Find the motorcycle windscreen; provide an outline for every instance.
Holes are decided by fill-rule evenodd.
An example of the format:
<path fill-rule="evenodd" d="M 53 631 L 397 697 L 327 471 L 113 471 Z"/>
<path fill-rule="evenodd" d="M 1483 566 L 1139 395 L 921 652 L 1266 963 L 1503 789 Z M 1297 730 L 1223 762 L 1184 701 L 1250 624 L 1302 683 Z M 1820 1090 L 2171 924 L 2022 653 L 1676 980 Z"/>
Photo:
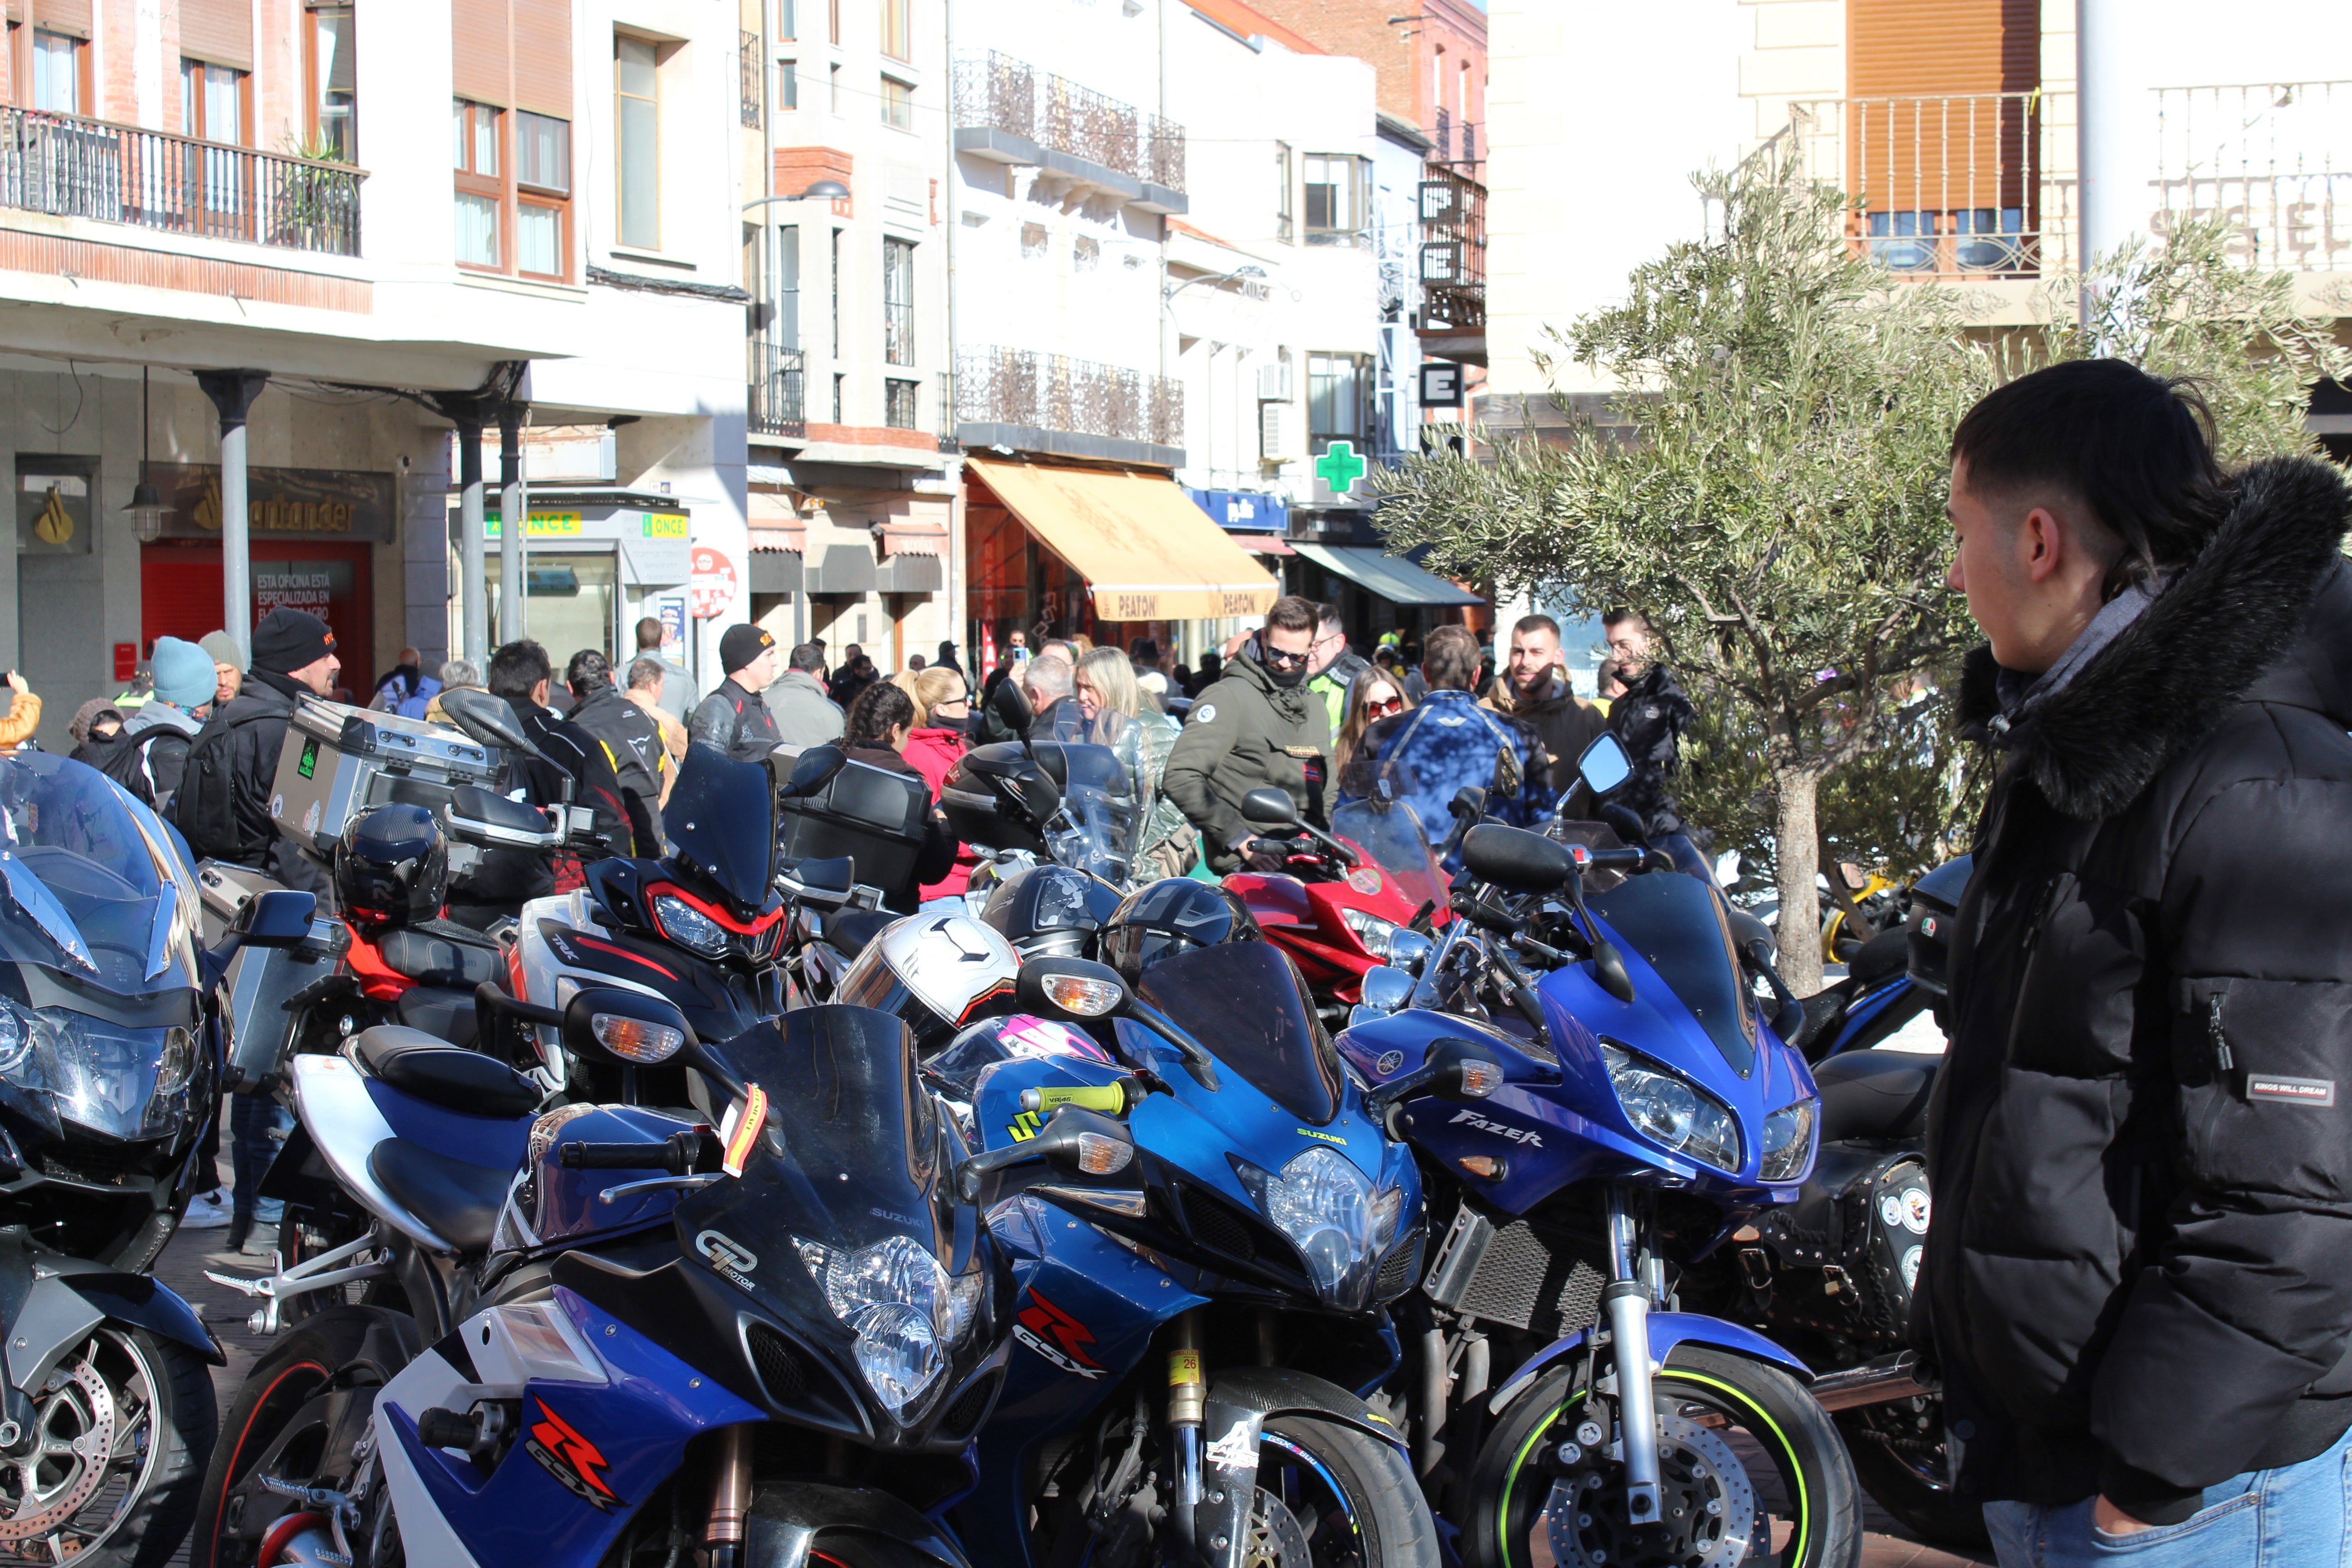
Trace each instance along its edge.
<path fill-rule="evenodd" d="M 1416 907 L 1431 902 L 1441 911 L 1448 907 L 1445 876 L 1434 858 L 1425 827 L 1403 796 L 1410 792 L 1393 785 L 1360 799 L 1349 799 L 1331 812 L 1331 834 L 1358 847 L 1387 875 L 1401 895 Z"/>
<path fill-rule="evenodd" d="M 1056 863 L 1115 880 L 1124 880 L 1132 858 L 1137 831 L 1141 825 L 1133 780 L 1110 744 L 1075 740 L 1060 745 L 1063 812 L 1055 830 L 1046 833 L 1048 849 Z M 1129 722 L 1124 715 L 1107 710 L 1096 718 L 1088 733 L 1117 735 Z"/>
<path fill-rule="evenodd" d="M 91 986 L 124 998 L 195 984 L 194 942 L 198 908 L 192 882 L 153 816 L 96 769 L 53 754 L 24 752 L 0 759 L 0 960 L 51 968 L 78 987 Z"/>
<path fill-rule="evenodd" d="M 741 908 L 757 910 L 768 900 L 774 873 L 774 786 L 769 770 L 758 763 L 736 761 L 709 745 L 689 746 L 677 781 L 663 811 L 663 826 L 676 847 L 678 857 L 691 863 Z"/>
<path fill-rule="evenodd" d="M 1289 958 L 1275 944 L 1253 941 L 1202 947 L 1157 962 L 1142 973 L 1137 991 L 1142 999 L 1181 1026 L 1216 1058 L 1286 1110 L 1313 1126 L 1328 1125 L 1339 1112 L 1342 1079 L 1336 1051 L 1315 1020 L 1311 995 Z"/>
<path fill-rule="evenodd" d="M 1735 1071 L 1744 1078 L 1753 1069 L 1758 1021 L 1729 927 L 1714 889 L 1696 878 L 1674 873 L 1655 872 L 1628 878 L 1614 889 L 1587 894 L 1590 909 L 1652 967 L 1698 1022 Z"/>

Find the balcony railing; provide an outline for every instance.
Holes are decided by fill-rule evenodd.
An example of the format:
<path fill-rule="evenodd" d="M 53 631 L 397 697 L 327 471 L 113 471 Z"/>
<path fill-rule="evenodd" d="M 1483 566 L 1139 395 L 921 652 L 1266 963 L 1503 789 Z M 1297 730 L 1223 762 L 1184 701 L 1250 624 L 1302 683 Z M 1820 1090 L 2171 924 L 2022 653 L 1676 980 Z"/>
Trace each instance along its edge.
<path fill-rule="evenodd" d="M 758 128 L 761 122 L 762 97 L 762 59 L 760 36 L 755 32 L 739 30 L 739 122 L 746 128 Z"/>
<path fill-rule="evenodd" d="M 1422 231 L 1417 270 L 1423 296 L 1423 331 L 1452 332 L 1482 328 L 1485 322 L 1485 186 L 1445 163 L 1426 163 L 1419 190 Z"/>
<path fill-rule="evenodd" d="M 748 421 L 751 433 L 803 437 L 806 432 L 804 407 L 804 357 L 802 350 L 755 342 L 751 353 L 752 372 L 749 387 Z"/>
<path fill-rule="evenodd" d="M 2072 97 L 2038 91 L 1800 101 L 1791 105 L 1790 138 L 1806 174 L 1838 184 L 1851 198 L 1846 237 L 1852 245 L 1898 276 L 1943 279 L 2030 278 L 2073 264 Z M 2053 127 L 2063 127 L 2068 142 L 2064 157 L 2057 156 Z"/>
<path fill-rule="evenodd" d="M 0 108 L 0 205 L 215 238 L 343 256 L 359 255 L 361 170 L 52 112 Z"/>
<path fill-rule="evenodd" d="M 2159 131 L 2152 232 L 2160 236 L 2183 220 L 2220 218 L 2229 226 L 2238 258 L 2251 267 L 2306 271 L 2352 270 L 2352 82 L 2322 81 L 2164 89 L 2155 94 Z"/>
<path fill-rule="evenodd" d="M 998 130 L 1168 190 L 1185 190 L 1185 128 L 992 50 L 959 58 L 955 75 L 955 108 L 958 126 Z"/>
<path fill-rule="evenodd" d="M 1002 424 L 1171 447 L 1183 445 L 1182 384 L 1170 378 L 1066 356 L 990 347 L 961 354 L 957 379 L 958 416 L 961 422 Z"/>

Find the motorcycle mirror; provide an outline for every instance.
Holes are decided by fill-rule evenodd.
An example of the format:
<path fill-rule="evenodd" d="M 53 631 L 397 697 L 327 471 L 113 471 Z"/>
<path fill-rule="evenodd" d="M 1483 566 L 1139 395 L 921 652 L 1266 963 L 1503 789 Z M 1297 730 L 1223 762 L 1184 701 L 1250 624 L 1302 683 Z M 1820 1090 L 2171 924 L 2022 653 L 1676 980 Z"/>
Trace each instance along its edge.
<path fill-rule="evenodd" d="M 1456 818 L 1475 821 L 1485 815 L 1486 793 L 1485 789 L 1475 785 L 1466 785 L 1459 789 L 1449 804 L 1449 814 Z"/>
<path fill-rule="evenodd" d="M 998 685 L 989 702 L 999 721 L 1020 736 L 1025 737 L 1036 716 L 1016 675 L 1008 674 Z"/>
<path fill-rule="evenodd" d="M 311 893 L 289 889 L 274 889 L 261 893 L 243 904 L 229 930 L 241 940 L 241 945 L 263 948 L 290 948 L 300 944 L 307 937 L 316 911 L 317 900 Z"/>
<path fill-rule="evenodd" d="M 1250 823 L 1260 826 L 1285 826 L 1297 825 L 1298 818 L 1295 805 L 1287 792 L 1278 787 L 1263 786 L 1247 792 L 1241 804 L 1241 815 Z"/>
<path fill-rule="evenodd" d="M 1040 958 L 1022 964 L 1016 980 L 1016 1005 L 1022 1011 L 1044 1017 L 1089 1022 L 1118 1013 L 1128 1002 L 1127 985 L 1117 971 L 1098 963 L 1076 958 Z"/>
<path fill-rule="evenodd" d="M 1361 980 L 1361 1005 L 1383 1015 L 1391 1014 L 1406 1005 L 1414 985 L 1414 975 L 1405 968 L 1381 964 L 1367 971 Z"/>
<path fill-rule="evenodd" d="M 1389 945 L 1388 964 L 1410 976 L 1417 976 L 1435 944 L 1432 938 L 1416 931 L 1400 929 L 1391 934 Z"/>
<path fill-rule="evenodd" d="M 804 798 L 822 790 L 848 761 L 843 749 L 830 745 L 819 745 L 803 751 L 794 764 L 782 794 L 788 798 Z"/>
<path fill-rule="evenodd" d="M 1575 863 L 1568 846 L 1528 830 L 1499 824 L 1485 823 L 1470 829 L 1461 841 L 1463 865 L 1478 879 L 1516 890 L 1547 891 L 1566 883 L 1575 872 Z"/>
<path fill-rule="evenodd" d="M 639 992 L 598 988 L 575 993 L 564 1010 L 561 1034 L 565 1049 L 576 1057 L 628 1068 L 657 1065 L 698 1044 L 680 1009 L 660 997 Z"/>
<path fill-rule="evenodd" d="M 486 745 L 536 757 L 543 754 L 520 729 L 512 709 L 505 700 L 479 688 L 464 688 L 441 693 L 441 707 L 452 724 L 467 737 Z"/>
<path fill-rule="evenodd" d="M 1594 942 L 1590 960 L 1596 981 L 1605 992 L 1622 1003 L 1631 1003 L 1634 996 L 1634 988 L 1621 954 L 1614 944 L 1604 939 Z"/>
<path fill-rule="evenodd" d="M 1596 796 L 1603 796 L 1622 786 L 1633 774 L 1633 763 L 1622 744 L 1614 734 L 1603 733 L 1590 744 L 1579 761 L 1579 776 Z"/>
<path fill-rule="evenodd" d="M 1505 1074 L 1500 1058 L 1486 1045 L 1459 1037 L 1442 1037 L 1431 1043 L 1419 1068 L 1370 1089 L 1366 1098 L 1367 1110 L 1376 1118 L 1385 1118 L 1390 1109 L 1410 1096 L 1426 1092 L 1454 1101 L 1486 1099 L 1503 1085 Z"/>
<path fill-rule="evenodd" d="M 1135 1147 L 1129 1131 L 1113 1118 L 1066 1103 L 1030 1139 L 971 1155 L 959 1164 L 955 1173 L 956 1193 L 963 1202 L 992 1204 L 1006 1194 L 1007 1183 L 988 1181 L 1026 1169 L 1057 1166 L 1072 1174 L 1088 1177 L 1114 1177 L 1133 1165 Z"/>
<path fill-rule="evenodd" d="M 1490 784 L 1491 792 L 1508 797 L 1517 795 L 1524 783 L 1524 774 L 1520 760 L 1516 752 L 1508 746 L 1497 746 Z"/>
<path fill-rule="evenodd" d="M 444 810 L 444 824 L 450 837 L 480 847 L 538 850 L 560 847 L 566 834 L 563 826 L 551 826 L 547 813 L 538 807 L 509 799 L 482 785 L 469 784 L 455 785 Z"/>

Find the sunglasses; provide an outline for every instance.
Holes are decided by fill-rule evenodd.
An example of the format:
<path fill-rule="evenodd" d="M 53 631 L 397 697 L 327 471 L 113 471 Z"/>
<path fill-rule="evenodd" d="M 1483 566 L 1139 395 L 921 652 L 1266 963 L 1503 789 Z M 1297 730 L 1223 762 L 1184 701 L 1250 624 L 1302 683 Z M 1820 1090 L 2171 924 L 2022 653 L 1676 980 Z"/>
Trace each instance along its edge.
<path fill-rule="evenodd" d="M 1402 712 L 1405 707 L 1402 696 L 1381 700 L 1370 701 L 1366 705 L 1366 711 L 1369 716 L 1375 718 L 1384 717 Z"/>
<path fill-rule="evenodd" d="M 1265 645 L 1261 649 L 1262 661 L 1271 667 L 1283 668 L 1304 665 L 1311 658 L 1308 651 L 1287 652 Z"/>

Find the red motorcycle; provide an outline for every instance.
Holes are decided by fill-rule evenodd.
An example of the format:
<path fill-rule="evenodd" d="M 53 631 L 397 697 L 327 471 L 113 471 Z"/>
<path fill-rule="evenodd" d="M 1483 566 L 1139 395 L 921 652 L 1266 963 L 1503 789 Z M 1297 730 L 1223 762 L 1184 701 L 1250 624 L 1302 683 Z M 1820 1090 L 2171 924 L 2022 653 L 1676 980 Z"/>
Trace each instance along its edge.
<path fill-rule="evenodd" d="M 1403 802 L 1383 793 L 1338 808 L 1328 834 L 1300 820 L 1286 792 L 1270 787 L 1254 791 L 1243 800 L 1242 813 L 1283 856 L 1283 871 L 1238 870 L 1223 879 L 1223 886 L 1244 901 L 1267 938 L 1287 951 L 1305 975 L 1328 1022 L 1342 1019 L 1360 999 L 1363 975 L 1372 968 L 1391 964 L 1409 967 L 1430 949 L 1432 929 L 1450 917 L 1444 879 L 1414 814 Z"/>

